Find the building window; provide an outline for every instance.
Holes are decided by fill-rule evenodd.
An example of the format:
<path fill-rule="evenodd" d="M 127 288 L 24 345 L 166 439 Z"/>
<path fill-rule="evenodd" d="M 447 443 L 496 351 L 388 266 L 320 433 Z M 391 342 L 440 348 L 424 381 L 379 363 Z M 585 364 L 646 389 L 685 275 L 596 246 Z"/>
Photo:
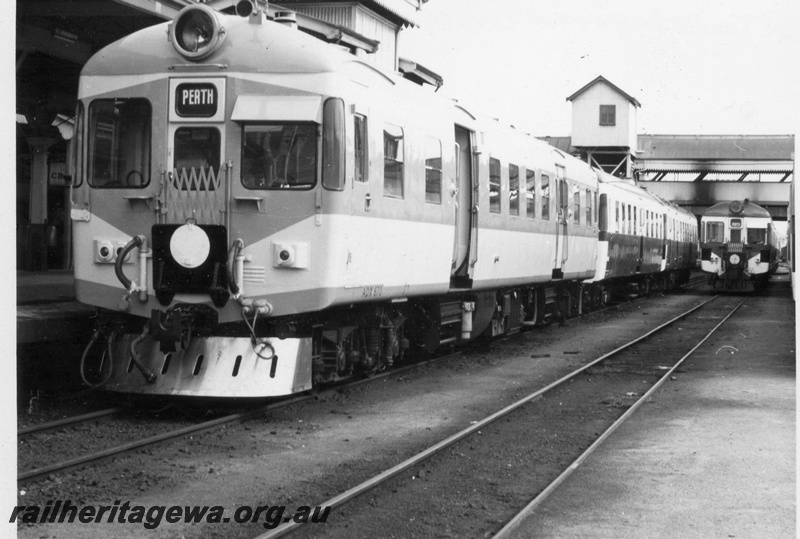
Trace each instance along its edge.
<path fill-rule="evenodd" d="M 494 158 L 490 158 L 490 175 L 489 182 L 490 212 L 493 213 L 501 213 L 501 170 L 500 161 Z"/>
<path fill-rule="evenodd" d="M 387 124 L 384 129 L 384 196 L 395 198 L 404 198 L 403 176 L 404 168 L 404 154 L 403 131 L 400 127 Z"/>
<path fill-rule="evenodd" d="M 509 213 L 512 215 L 519 215 L 519 168 L 517 165 L 509 164 Z"/>
<path fill-rule="evenodd" d="M 354 147 L 355 155 L 354 164 L 355 168 L 354 172 L 355 180 L 361 182 L 368 182 L 368 149 L 367 126 L 367 119 L 364 115 L 354 114 Z"/>
<path fill-rule="evenodd" d="M 426 198 L 426 202 L 438 204 L 442 204 L 442 152 L 440 140 L 432 137 L 426 137 L 425 156 Z"/>
<path fill-rule="evenodd" d="M 600 105 L 599 112 L 599 124 L 602 126 L 616 126 L 616 105 Z"/>

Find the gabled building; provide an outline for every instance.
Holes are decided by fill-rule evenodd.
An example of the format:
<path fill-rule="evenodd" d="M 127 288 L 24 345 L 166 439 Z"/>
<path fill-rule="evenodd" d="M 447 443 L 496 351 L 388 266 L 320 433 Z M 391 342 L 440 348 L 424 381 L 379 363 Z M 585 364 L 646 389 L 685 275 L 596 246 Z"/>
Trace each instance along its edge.
<path fill-rule="evenodd" d="M 571 144 L 577 153 L 583 160 L 611 174 L 626 178 L 631 177 L 631 166 L 637 145 L 636 124 L 636 111 L 641 105 L 637 100 L 602 76 L 598 76 L 566 99 L 572 103 L 572 133 Z"/>

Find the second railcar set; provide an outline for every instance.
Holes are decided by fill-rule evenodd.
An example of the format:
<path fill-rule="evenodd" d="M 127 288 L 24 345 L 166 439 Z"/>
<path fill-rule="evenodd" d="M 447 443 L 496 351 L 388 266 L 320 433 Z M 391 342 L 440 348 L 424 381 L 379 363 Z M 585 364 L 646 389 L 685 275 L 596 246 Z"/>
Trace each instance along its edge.
<path fill-rule="evenodd" d="M 701 249 L 701 270 L 707 274 L 709 285 L 715 290 L 752 292 L 755 288 L 764 286 L 777 269 L 779 260 L 779 249 L 778 238 L 769 212 L 764 208 L 745 199 L 744 201 L 721 202 L 712 206 L 705 211 L 701 219 L 702 238 Z"/>
<path fill-rule="evenodd" d="M 182 9 L 173 22 L 141 30 L 103 49 L 86 64 L 80 80 L 72 212 L 77 296 L 81 302 L 103 308 L 104 317 L 91 343 L 108 351 L 97 384 L 113 391 L 143 394 L 225 397 L 268 397 L 306 391 L 316 383 L 383 368 L 402 358 L 408 349 L 429 350 L 486 335 L 508 334 L 604 303 L 610 293 L 666 288 L 686 280 L 696 261 L 697 225 L 692 214 L 497 121 L 478 116 L 466 108 L 287 25 L 272 21 L 258 9 L 244 18 L 220 13 L 201 4 Z"/>

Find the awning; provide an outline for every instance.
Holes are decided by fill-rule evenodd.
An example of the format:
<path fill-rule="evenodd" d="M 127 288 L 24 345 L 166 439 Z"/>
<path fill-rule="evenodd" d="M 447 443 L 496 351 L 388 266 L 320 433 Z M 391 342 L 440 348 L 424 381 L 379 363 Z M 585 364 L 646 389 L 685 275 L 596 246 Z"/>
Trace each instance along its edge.
<path fill-rule="evenodd" d="M 789 161 L 707 161 L 654 160 L 636 160 L 633 166 L 634 170 L 641 172 L 712 172 L 735 173 L 785 173 L 793 171 L 793 163 Z"/>
<path fill-rule="evenodd" d="M 321 123 L 321 96 L 281 96 L 259 95 L 238 95 L 231 118 L 235 121 L 289 121 Z"/>

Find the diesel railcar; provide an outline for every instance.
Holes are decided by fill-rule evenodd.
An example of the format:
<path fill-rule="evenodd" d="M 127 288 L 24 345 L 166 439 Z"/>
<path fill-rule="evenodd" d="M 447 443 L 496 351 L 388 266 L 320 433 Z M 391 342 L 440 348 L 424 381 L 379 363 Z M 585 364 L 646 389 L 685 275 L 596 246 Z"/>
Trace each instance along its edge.
<path fill-rule="evenodd" d="M 766 209 L 747 200 L 718 203 L 708 208 L 701 218 L 702 239 L 701 248 L 701 268 L 708 276 L 708 283 L 714 290 L 751 292 L 758 287 L 763 287 L 777 268 L 779 260 L 779 248 L 777 236 L 770 214 Z"/>
<path fill-rule="evenodd" d="M 222 397 L 271 397 L 304 391 L 319 383 L 382 369 L 403 358 L 409 349 L 429 350 L 487 335 L 508 334 L 579 311 L 592 289 L 608 278 L 660 279 L 684 269 L 685 260 L 670 257 L 691 241 L 691 235 L 677 236 L 675 208 L 625 187 L 628 198 L 619 222 L 610 216 L 599 173 L 581 161 L 493 119 L 482 118 L 465 107 L 298 30 L 295 25 L 273 21 L 259 7 L 243 17 L 219 13 L 202 4 L 185 7 L 172 22 L 139 31 L 103 49 L 85 65 L 80 80 L 72 211 L 77 299 L 102 309 L 103 315 L 81 363 L 88 365 L 92 348 L 103 348 L 105 363 L 83 369 L 86 383 L 125 393 Z M 615 267 L 618 244 L 634 262 Z M 654 260 L 630 251 L 630 245 L 646 245 Z M 608 226 L 606 244 L 598 241 L 601 226 Z"/>

